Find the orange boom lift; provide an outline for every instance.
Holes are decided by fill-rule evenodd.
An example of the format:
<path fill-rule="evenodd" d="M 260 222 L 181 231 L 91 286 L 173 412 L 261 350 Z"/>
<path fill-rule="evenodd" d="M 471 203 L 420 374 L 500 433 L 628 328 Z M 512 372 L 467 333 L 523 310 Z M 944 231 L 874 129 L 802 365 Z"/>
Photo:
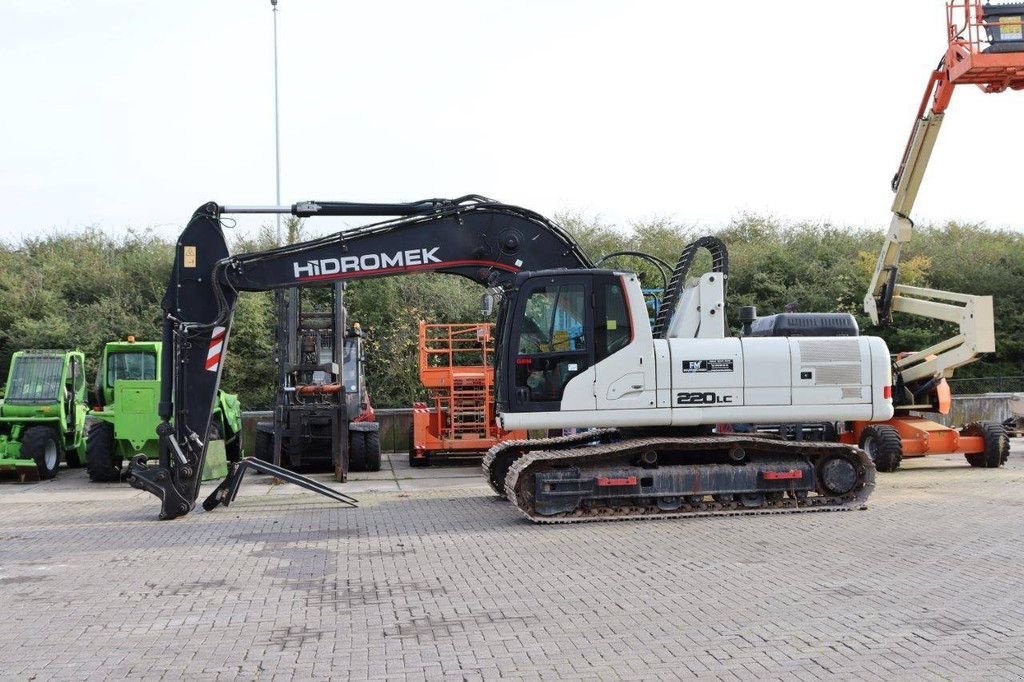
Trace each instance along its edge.
<path fill-rule="evenodd" d="M 429 324 L 419 321 L 419 370 L 421 383 L 429 390 L 429 402 L 415 403 L 410 438 L 409 460 L 411 467 L 428 466 L 433 455 L 443 454 L 449 456 L 481 455 L 495 444 L 508 439 L 526 439 L 526 431 L 505 431 L 496 425 L 494 405 L 494 325 L 490 323 L 444 324 Z"/>
<path fill-rule="evenodd" d="M 894 363 L 894 402 L 897 414 L 890 421 L 877 423 L 855 422 L 853 430 L 841 435 L 843 442 L 857 443 L 871 455 L 880 471 L 894 471 L 904 457 L 951 453 L 963 453 L 972 466 L 997 467 L 1005 463 L 1009 444 L 999 422 L 981 422 L 955 430 L 914 414 L 920 412 L 949 413 L 951 398 L 946 380 L 959 367 L 975 361 L 980 354 L 995 351 L 992 298 L 897 284 L 901 248 L 911 240 L 913 222 L 909 217 L 940 128 L 956 85 L 977 85 L 985 94 L 1024 89 L 1024 3 L 983 4 L 980 0 L 947 1 L 948 46 L 943 58 L 929 79 L 914 125 L 892 185 L 895 195 L 891 225 L 863 305 L 875 324 L 888 325 L 894 311 L 959 324 L 959 334 L 918 352 L 900 354 Z"/>

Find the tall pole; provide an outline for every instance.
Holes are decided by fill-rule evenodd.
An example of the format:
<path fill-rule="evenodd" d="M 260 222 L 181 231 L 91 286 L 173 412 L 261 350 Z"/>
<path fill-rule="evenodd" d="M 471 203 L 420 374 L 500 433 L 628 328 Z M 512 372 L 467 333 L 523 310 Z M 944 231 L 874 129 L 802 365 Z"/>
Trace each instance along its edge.
<path fill-rule="evenodd" d="M 278 0 L 271 0 L 273 11 L 274 70 L 274 116 L 275 138 L 275 163 L 276 185 L 276 205 L 281 206 L 280 159 L 279 112 L 278 85 L 278 58 L 277 35 L 277 9 Z M 282 245 L 281 214 L 276 215 L 276 237 L 278 245 Z"/>

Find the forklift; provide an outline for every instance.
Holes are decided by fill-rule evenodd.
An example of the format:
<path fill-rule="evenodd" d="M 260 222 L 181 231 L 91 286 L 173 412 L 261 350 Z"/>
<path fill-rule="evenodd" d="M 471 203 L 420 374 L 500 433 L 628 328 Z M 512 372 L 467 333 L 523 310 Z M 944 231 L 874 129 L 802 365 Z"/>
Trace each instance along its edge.
<path fill-rule="evenodd" d="M 348 325 L 344 297 L 345 283 L 337 281 L 326 286 L 277 290 L 275 295 L 277 311 L 276 350 L 278 369 L 278 387 L 272 420 L 256 423 L 255 454 L 257 458 L 293 470 L 332 467 L 336 481 L 345 482 L 349 471 L 379 471 L 381 462 L 379 430 L 365 383 L 363 359 L 363 333 L 358 324 Z"/>

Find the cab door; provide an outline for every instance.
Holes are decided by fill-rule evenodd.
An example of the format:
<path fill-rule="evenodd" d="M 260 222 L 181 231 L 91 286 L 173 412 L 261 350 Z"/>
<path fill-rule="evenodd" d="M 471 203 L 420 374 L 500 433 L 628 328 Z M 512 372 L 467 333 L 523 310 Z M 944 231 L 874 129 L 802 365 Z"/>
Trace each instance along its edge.
<path fill-rule="evenodd" d="M 594 323 L 595 391 L 596 409 L 603 410 L 648 409 L 655 407 L 657 391 L 654 346 L 648 321 L 642 318 L 633 319 L 634 312 L 646 316 L 646 304 L 639 293 L 639 284 L 629 287 L 626 281 L 637 276 L 630 274 L 600 274 L 593 277 Z M 637 292 L 634 301 L 629 298 L 631 290 Z"/>
<path fill-rule="evenodd" d="M 520 286 L 510 327 L 510 360 L 505 368 L 509 389 L 509 412 L 561 411 L 566 386 L 571 382 L 589 382 L 586 390 L 573 390 L 572 404 L 564 407 L 569 410 L 593 410 L 595 406 L 593 391 L 593 337 L 592 283 L 590 276 L 570 275 L 532 277 Z"/>

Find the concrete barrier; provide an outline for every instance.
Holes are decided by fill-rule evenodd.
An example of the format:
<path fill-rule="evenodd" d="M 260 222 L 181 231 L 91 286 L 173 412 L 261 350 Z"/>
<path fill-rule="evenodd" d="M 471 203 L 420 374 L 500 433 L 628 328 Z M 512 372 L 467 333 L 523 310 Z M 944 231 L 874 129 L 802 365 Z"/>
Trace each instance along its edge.
<path fill-rule="evenodd" d="M 948 426 L 958 427 L 975 421 L 1002 421 L 1010 417 L 1024 416 L 1024 393 L 987 393 L 972 395 L 953 395 L 952 407 L 949 415 L 937 415 L 930 413 L 924 415 Z"/>

